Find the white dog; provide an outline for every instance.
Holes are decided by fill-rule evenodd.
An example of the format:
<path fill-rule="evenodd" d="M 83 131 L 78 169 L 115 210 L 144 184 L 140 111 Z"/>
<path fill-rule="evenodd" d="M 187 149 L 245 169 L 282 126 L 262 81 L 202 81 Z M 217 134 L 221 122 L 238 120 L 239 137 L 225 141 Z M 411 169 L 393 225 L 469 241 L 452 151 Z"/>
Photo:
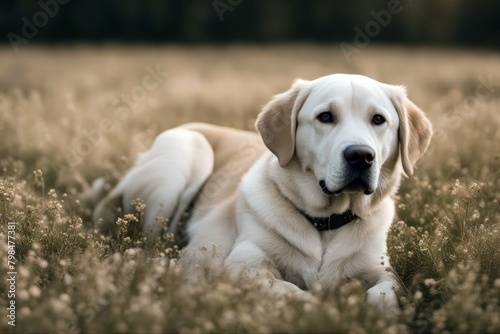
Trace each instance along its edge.
<path fill-rule="evenodd" d="M 205 261 L 201 249 L 215 245 L 222 261 L 234 274 L 244 269 L 276 290 L 299 293 L 318 284 L 326 291 L 333 289 L 343 278 L 357 278 L 368 284 L 368 301 L 381 306 L 395 307 L 398 303 L 395 292 L 396 280 L 386 256 L 386 237 L 395 213 L 393 195 L 397 192 L 402 172 L 411 177 L 416 162 L 428 147 L 432 134 L 431 124 L 422 111 L 409 100 L 403 87 L 384 84 L 360 75 L 334 74 L 311 81 L 297 80 L 288 91 L 276 96 L 265 107 L 255 123 L 260 134 L 205 124 L 195 123 L 166 131 L 158 137 L 149 151 L 143 154 L 125 177 L 100 203 L 93 214 L 95 219 L 105 216 L 107 205 L 120 197 L 125 211 L 131 211 L 130 201 L 138 197 L 143 198 L 146 204 L 144 232 L 153 236 L 161 232 L 157 217 L 168 218 L 173 232 L 184 211 L 191 205 L 191 215 L 187 223 L 189 242 L 183 255 L 190 264 Z"/>

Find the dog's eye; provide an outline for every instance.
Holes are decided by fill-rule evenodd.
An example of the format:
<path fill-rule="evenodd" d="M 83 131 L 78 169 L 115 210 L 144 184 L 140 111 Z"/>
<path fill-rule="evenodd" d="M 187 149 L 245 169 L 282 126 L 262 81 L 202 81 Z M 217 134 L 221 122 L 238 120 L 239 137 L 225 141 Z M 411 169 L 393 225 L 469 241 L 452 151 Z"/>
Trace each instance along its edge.
<path fill-rule="evenodd" d="M 375 125 L 380 125 L 386 122 L 385 118 L 381 115 L 377 114 L 375 115 L 374 115 L 372 119 L 372 123 Z"/>
<path fill-rule="evenodd" d="M 333 123 L 334 121 L 334 117 L 332 113 L 330 112 L 321 112 L 317 117 L 318 120 L 323 123 Z"/>

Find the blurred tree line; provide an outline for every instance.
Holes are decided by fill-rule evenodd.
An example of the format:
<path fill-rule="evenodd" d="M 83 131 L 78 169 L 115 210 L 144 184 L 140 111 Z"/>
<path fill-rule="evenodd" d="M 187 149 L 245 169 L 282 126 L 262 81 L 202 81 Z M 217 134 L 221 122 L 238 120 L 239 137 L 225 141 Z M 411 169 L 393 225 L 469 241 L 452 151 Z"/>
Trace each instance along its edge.
<path fill-rule="evenodd" d="M 493 47 L 500 47 L 500 0 L 352 0 L 345 1 L 309 0 L 139 0 L 1 0 L 0 5 L 0 28 L 5 42 L 9 42 L 8 34 L 13 33 L 21 37 L 27 21 L 38 27 L 36 35 L 29 38 L 35 41 L 71 41 L 76 40 L 99 41 L 163 41 L 185 43 L 199 43 L 240 41 L 247 42 L 304 41 L 330 42 L 335 41 L 354 41 L 357 26 L 363 33 L 367 27 L 372 29 L 372 38 L 378 42 L 397 42 L 421 44 L 460 44 Z M 385 19 L 380 13 L 387 8 L 397 2 L 402 10 Z M 370 21 L 378 22 L 380 26 L 378 32 L 375 23 L 368 27 Z"/>

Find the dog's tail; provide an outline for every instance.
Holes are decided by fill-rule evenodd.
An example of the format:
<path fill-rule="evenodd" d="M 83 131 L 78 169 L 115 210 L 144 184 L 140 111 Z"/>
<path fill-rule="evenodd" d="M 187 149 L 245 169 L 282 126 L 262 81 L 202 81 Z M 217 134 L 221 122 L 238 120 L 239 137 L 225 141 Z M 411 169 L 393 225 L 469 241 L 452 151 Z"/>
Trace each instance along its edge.
<path fill-rule="evenodd" d="M 156 237 L 162 229 L 162 221 L 168 219 L 170 231 L 175 232 L 176 227 L 183 214 L 212 172 L 214 164 L 214 152 L 206 138 L 198 132 L 180 128 L 176 128 L 164 132 L 157 137 L 151 148 L 140 156 L 133 167 L 109 193 L 100 201 L 95 210 L 93 216 L 94 221 L 109 219 L 110 208 L 120 199 L 125 213 L 133 212 L 132 201 L 138 198 L 143 199 L 145 204 L 143 232 L 148 236 Z"/>

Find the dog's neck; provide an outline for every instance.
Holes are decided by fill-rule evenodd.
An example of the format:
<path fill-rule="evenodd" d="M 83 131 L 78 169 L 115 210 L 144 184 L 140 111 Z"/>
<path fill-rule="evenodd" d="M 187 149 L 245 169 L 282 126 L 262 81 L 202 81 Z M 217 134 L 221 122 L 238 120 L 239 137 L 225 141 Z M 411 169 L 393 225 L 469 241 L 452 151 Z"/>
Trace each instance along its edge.
<path fill-rule="evenodd" d="M 327 217 L 333 214 L 337 214 L 345 212 L 351 208 L 352 200 L 347 194 L 342 194 L 338 196 L 327 196 L 323 194 L 312 171 L 304 171 L 300 165 L 299 161 L 294 157 L 285 168 L 281 168 L 276 160 L 272 158 L 270 171 L 272 178 L 276 183 L 278 189 L 286 199 L 287 199 L 300 211 L 312 217 Z"/>

